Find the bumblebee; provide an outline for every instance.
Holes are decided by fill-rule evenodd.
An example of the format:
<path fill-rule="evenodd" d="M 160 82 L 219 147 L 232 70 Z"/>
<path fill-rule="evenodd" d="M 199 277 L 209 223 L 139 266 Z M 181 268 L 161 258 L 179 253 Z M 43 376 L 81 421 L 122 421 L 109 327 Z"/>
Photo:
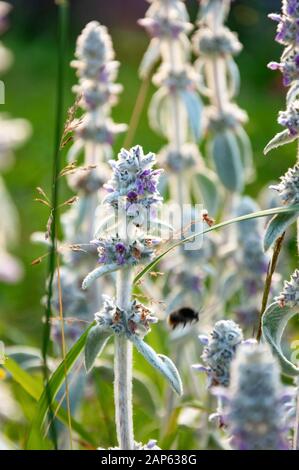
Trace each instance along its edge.
<path fill-rule="evenodd" d="M 192 309 L 192 308 L 187 307 L 183 307 L 170 313 L 168 317 L 168 323 L 170 327 L 171 327 L 173 331 L 177 326 L 182 325 L 180 326 L 184 327 L 189 323 L 197 322 L 199 319 L 199 313 Z"/>

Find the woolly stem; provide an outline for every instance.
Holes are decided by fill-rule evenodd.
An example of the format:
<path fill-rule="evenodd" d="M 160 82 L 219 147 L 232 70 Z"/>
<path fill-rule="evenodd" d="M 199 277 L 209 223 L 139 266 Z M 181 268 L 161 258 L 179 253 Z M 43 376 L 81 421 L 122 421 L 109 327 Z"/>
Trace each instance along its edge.
<path fill-rule="evenodd" d="M 124 335 L 115 335 L 114 384 L 115 417 L 119 449 L 124 450 L 134 450 L 134 445 L 133 423 L 132 406 L 132 343 L 128 341 Z M 128 309 L 131 300 L 132 280 L 132 270 L 128 269 L 121 269 L 117 275 L 117 305 L 124 310 Z"/>
<path fill-rule="evenodd" d="M 219 113 L 219 115 L 223 114 L 223 109 L 228 97 L 226 78 L 226 71 L 225 60 L 221 58 L 217 57 L 212 57 L 208 66 L 208 73 L 209 87 L 212 91 L 211 98 L 212 102 L 216 107 Z M 223 18 L 223 12 L 219 11 L 217 15 L 210 15 L 209 21 L 212 32 L 216 35 L 222 22 Z M 220 8 L 224 8 L 222 5 Z"/>

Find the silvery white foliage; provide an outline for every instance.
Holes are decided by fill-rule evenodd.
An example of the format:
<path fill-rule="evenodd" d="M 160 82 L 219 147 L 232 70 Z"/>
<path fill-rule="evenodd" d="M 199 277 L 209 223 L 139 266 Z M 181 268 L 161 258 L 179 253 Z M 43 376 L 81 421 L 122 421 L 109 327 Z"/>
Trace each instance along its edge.
<path fill-rule="evenodd" d="M 97 268 L 87 276 L 82 287 L 87 288 L 94 280 L 110 271 L 118 270 L 126 266 L 131 266 L 150 261 L 160 240 L 146 232 L 147 228 L 140 221 L 133 232 L 128 230 L 128 222 L 145 208 L 151 210 L 149 216 L 153 213 L 162 200 L 158 190 L 158 182 L 161 171 L 153 169 L 156 159 L 153 153 L 145 154 L 140 146 L 135 146 L 128 151 L 123 149 L 119 152 L 117 161 L 110 161 L 113 172 L 111 179 L 105 186 L 108 194 L 104 201 L 108 205 L 113 208 L 117 223 L 116 233 L 112 236 L 108 231 L 104 237 L 91 241 L 96 246 L 99 254 L 99 262 L 104 268 Z"/>
<path fill-rule="evenodd" d="M 139 71 L 141 77 L 144 78 L 149 74 L 154 64 L 161 58 L 163 62 L 169 62 L 170 57 L 169 42 L 171 42 L 173 49 L 173 53 L 178 63 L 183 63 L 190 52 L 190 46 L 188 41 L 187 34 L 192 30 L 192 26 L 188 21 L 188 14 L 185 6 L 182 0 L 150 0 L 151 5 L 147 11 L 145 17 L 137 22 L 144 27 L 152 39 L 141 63 Z"/>
<path fill-rule="evenodd" d="M 243 341 L 243 333 L 239 326 L 233 320 L 223 320 L 216 322 L 210 336 L 200 335 L 199 338 L 200 342 L 205 346 L 203 351 L 202 358 L 205 365 L 196 364 L 191 367 L 199 371 L 204 371 L 208 377 L 208 387 L 220 385 L 227 387 L 230 381 L 230 368 L 233 357 L 234 358 L 237 349 Z"/>
<path fill-rule="evenodd" d="M 276 191 L 281 199 L 283 204 L 290 205 L 299 203 L 299 164 L 296 164 L 294 167 L 289 169 L 285 175 L 280 178 L 280 183 L 276 185 L 271 185 L 270 188 Z"/>
<path fill-rule="evenodd" d="M 280 382 L 280 372 L 277 362 L 273 357 L 268 346 L 259 344 L 243 345 L 239 347 L 231 368 L 231 379 L 229 388 L 223 392 L 224 402 L 224 419 L 229 431 L 233 448 L 237 450 L 285 450 L 290 449 L 287 434 L 290 424 L 286 422 L 286 405 L 291 399 L 290 394 L 284 390 Z"/>
<path fill-rule="evenodd" d="M 175 150 L 171 144 L 169 144 L 162 148 L 159 154 L 161 164 L 170 172 L 175 173 L 179 173 L 184 171 L 190 169 L 197 167 L 199 163 L 203 163 L 202 158 L 199 152 L 198 146 L 191 143 L 187 143 L 181 146 L 180 150 Z"/>
<path fill-rule="evenodd" d="M 18 281 L 22 276 L 23 272 L 22 267 L 17 259 L 9 253 L 9 249 L 17 242 L 18 236 L 18 215 L 13 202 L 7 190 L 3 179 L 1 173 L 9 168 L 14 162 L 14 151 L 18 149 L 29 137 L 31 133 L 31 128 L 28 122 L 23 119 L 13 119 L 3 113 L 0 115 L 0 217 L 1 221 L 0 230 L 0 256 L 1 260 L 0 275 L 0 281 L 11 283 Z M 0 72 L 2 73 L 11 64 L 11 53 L 5 47 L 0 44 Z M 0 34 L 7 28 L 7 15 L 10 10 L 11 6 L 5 2 L 0 2 Z"/>
<path fill-rule="evenodd" d="M 239 284 L 237 290 L 240 295 L 239 305 L 235 308 L 238 319 L 243 326 L 251 326 L 257 322 L 261 301 L 269 260 L 269 256 L 264 252 L 263 243 L 264 227 L 259 219 L 249 219 L 236 224 L 236 242 L 237 248 L 235 251 L 234 258 L 238 272 L 236 282 Z M 241 198 L 236 207 L 235 214 L 237 217 L 252 213 L 260 210 L 259 205 L 251 198 L 246 196 Z M 272 288 L 274 287 L 274 278 Z"/>
<path fill-rule="evenodd" d="M 217 34 L 213 34 L 209 27 L 205 26 L 198 30 L 193 36 L 192 40 L 195 50 L 201 55 L 212 56 L 210 55 L 221 56 L 231 55 L 233 56 L 238 54 L 242 49 L 242 45 L 239 41 L 236 33 L 231 32 L 227 27 L 223 26 L 217 31 Z"/>
<path fill-rule="evenodd" d="M 212 136 L 208 147 L 214 162 L 215 169 L 222 184 L 230 191 L 241 192 L 244 185 L 244 180 L 249 181 L 253 178 L 252 161 L 252 152 L 249 139 L 243 127 L 247 120 L 247 114 L 233 103 L 232 99 L 237 95 L 239 88 L 239 72 L 233 57 L 243 49 L 235 33 L 231 32 L 224 24 L 230 5 L 230 0 L 208 0 L 200 3 L 198 27 L 192 38 L 193 49 L 198 58 L 194 64 L 200 78 L 198 85 L 200 93 L 209 98 L 211 105 L 206 107 L 204 111 L 204 128 Z"/>
<path fill-rule="evenodd" d="M 275 299 L 282 307 L 286 306 L 287 307 L 291 307 L 291 308 L 299 306 L 299 270 L 296 269 L 292 275 L 291 276 L 290 281 L 285 281 L 283 291 Z"/>
<path fill-rule="evenodd" d="M 189 135 L 192 140 L 196 141 L 200 138 L 201 132 L 201 125 L 202 103 L 199 97 L 198 90 L 198 84 L 199 80 L 193 67 L 189 64 L 185 63 L 183 68 L 178 68 L 171 62 L 164 62 L 153 77 L 153 82 L 159 89 L 154 95 L 149 110 L 149 121 L 152 128 L 157 132 L 165 136 L 171 142 L 175 142 L 176 138 L 173 121 L 174 120 L 173 113 L 177 113 L 180 124 L 181 140 L 186 141 Z M 173 100 L 177 100 L 176 107 L 174 110 Z"/>
<path fill-rule="evenodd" d="M 118 207 L 119 198 L 126 197 L 126 212 L 130 216 L 130 207 L 134 205 L 138 205 L 149 208 L 160 203 L 162 199 L 158 190 L 158 184 L 159 178 L 163 170 L 157 170 L 152 168 L 156 162 L 155 154 L 151 153 L 144 155 L 143 150 L 140 146 L 135 146 L 129 151 L 121 149 L 117 161 L 109 161 L 113 171 L 112 177 L 105 186 L 108 193 L 104 201 L 116 208 Z"/>
<path fill-rule="evenodd" d="M 118 94 L 122 91 L 122 87 L 115 83 L 119 65 L 114 59 L 114 52 L 112 42 L 106 27 L 101 25 L 95 20 L 87 24 L 78 38 L 75 54 L 76 59 L 70 63 L 77 71 L 79 82 L 72 88 L 79 100 L 78 104 L 84 112 L 80 119 L 76 119 L 70 124 L 75 133 L 75 141 L 69 152 L 69 161 L 75 160 L 83 147 L 94 145 L 93 149 L 85 149 L 85 164 L 99 164 L 103 159 L 111 157 L 111 146 L 117 135 L 127 130 L 125 124 L 115 124 L 110 117 L 111 107 L 116 104 Z"/>
<path fill-rule="evenodd" d="M 114 63 L 112 68 L 111 62 L 114 60 L 114 52 L 111 38 L 106 27 L 95 21 L 90 21 L 85 27 L 77 39 L 77 45 L 75 53 L 76 58 L 71 65 L 77 69 L 77 73 L 80 78 L 87 78 L 97 80 L 101 79 L 101 73 L 103 73 L 103 79 L 105 74 L 109 75 L 118 65 Z"/>
<path fill-rule="evenodd" d="M 148 333 L 150 332 L 150 325 L 157 322 L 158 320 L 150 310 L 142 304 L 134 300 L 130 304 L 130 308 L 124 311 L 118 307 L 113 299 L 103 294 L 103 306 L 101 311 L 95 314 L 95 319 L 98 325 L 105 329 L 111 329 L 114 334 L 127 334 L 129 340 L 131 335 L 136 335 L 142 338 Z"/>
<path fill-rule="evenodd" d="M 260 221 L 257 219 L 250 219 L 252 220 L 243 221 L 237 224 L 237 232 L 238 241 L 237 260 L 240 268 L 245 268 L 245 272 L 249 278 L 247 278 L 247 282 L 251 280 L 256 287 L 260 284 L 261 289 L 263 286 L 265 273 L 266 275 L 269 260 L 263 249 L 263 230 Z M 243 197 L 240 201 L 236 209 L 236 216 L 239 217 L 259 210 L 259 207 L 257 203 L 249 197 Z M 249 298 L 254 293 L 255 292 L 250 292 Z"/>
<path fill-rule="evenodd" d="M 265 149 L 265 154 L 272 149 L 290 142 L 298 138 L 299 132 L 299 123 L 298 114 L 299 110 L 297 97 L 298 97 L 299 61 L 299 29 L 298 22 L 299 18 L 298 3 L 296 0 L 291 0 L 282 2 L 282 14 L 272 14 L 268 16 L 278 23 L 276 41 L 286 46 L 281 57 L 280 62 L 270 62 L 268 66 L 273 70 L 280 70 L 283 76 L 283 85 L 290 88 L 287 97 L 287 109 L 279 112 L 278 123 L 288 129 L 277 134 L 268 144 Z"/>
<path fill-rule="evenodd" d="M 198 77 L 190 63 L 190 45 L 187 34 L 192 28 L 187 20 L 188 16 L 185 6 L 181 0 L 161 2 L 157 0 L 152 2 L 145 18 L 139 21 L 148 31 L 153 38 L 141 64 L 140 71 L 142 77 L 147 76 L 157 59 L 161 57 L 161 66 L 153 78 L 153 83 L 159 88 L 153 97 L 149 109 L 149 121 L 152 128 L 158 133 L 164 135 L 172 146 L 174 152 L 180 152 L 180 147 L 190 140 L 196 141 L 200 138 L 201 130 L 201 123 L 202 105 L 198 92 Z"/>
<path fill-rule="evenodd" d="M 217 17 L 217 13 L 221 18 L 225 18 L 229 11 L 230 5 L 232 0 L 201 0 L 200 2 L 199 15 L 199 19 L 200 19 L 208 14 L 210 14 Z"/>
<path fill-rule="evenodd" d="M 233 103 L 229 103 L 226 107 L 224 111 L 220 114 L 215 106 L 207 106 L 205 109 L 205 114 L 206 126 L 207 130 L 215 133 L 219 132 L 223 132 L 226 130 L 238 131 L 238 128 L 243 125 L 248 121 L 248 116 L 246 112 Z"/>
<path fill-rule="evenodd" d="M 62 223 L 64 235 L 63 245 L 66 249 L 62 249 L 64 264 L 69 269 L 75 269 L 77 277 L 74 281 L 76 285 L 80 284 L 87 270 L 91 269 L 98 248 L 89 242 L 94 237 L 95 223 L 95 215 L 100 193 L 110 174 L 109 168 L 103 161 L 111 157 L 111 147 L 116 136 L 125 130 L 126 126 L 122 124 L 115 124 L 110 116 L 112 106 L 116 104 L 118 95 L 122 89 L 120 85 L 115 83 L 118 71 L 119 63 L 114 60 L 114 52 L 112 42 L 107 29 L 96 21 L 92 21 L 86 25 L 77 40 L 75 55 L 76 59 L 70 63 L 77 71 L 78 83 L 72 88 L 77 96 L 79 106 L 83 111 L 83 115 L 69 123 L 70 129 L 74 131 L 74 143 L 68 152 L 68 160 L 72 163 L 77 159 L 81 151 L 84 150 L 83 165 L 67 172 L 67 180 L 71 189 L 77 193 L 78 199 L 62 217 Z M 89 312 L 94 312 L 95 306 L 99 300 L 101 289 L 99 284 L 96 292 L 90 292 L 85 295 Z M 87 284 L 99 275 L 98 270 L 88 277 Z M 76 248 L 67 250 L 68 244 Z"/>

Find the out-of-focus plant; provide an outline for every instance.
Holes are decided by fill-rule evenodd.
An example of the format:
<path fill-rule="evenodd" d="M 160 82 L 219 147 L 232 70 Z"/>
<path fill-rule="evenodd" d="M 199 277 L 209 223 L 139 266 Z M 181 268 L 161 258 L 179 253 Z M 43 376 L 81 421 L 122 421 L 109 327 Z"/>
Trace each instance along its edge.
<path fill-rule="evenodd" d="M 85 362 L 87 370 L 91 369 L 97 356 L 101 353 L 109 338 L 114 335 L 114 383 L 115 413 L 118 443 L 118 448 L 130 450 L 142 448 L 134 442 L 132 399 L 132 346 L 134 345 L 141 355 L 166 378 L 171 386 L 178 394 L 182 393 L 181 379 L 175 366 L 168 357 L 156 353 L 143 339 L 150 330 L 151 324 L 156 322 L 157 318 L 148 308 L 132 299 L 133 274 L 136 266 L 146 263 L 153 257 L 159 241 L 148 229 L 148 223 L 152 223 L 154 227 L 163 224 L 157 218 L 157 209 L 162 199 L 157 188 L 161 170 L 152 169 L 156 161 L 153 152 L 145 155 L 139 145 L 128 150 L 122 149 L 118 156 L 118 160 L 110 162 L 113 172 L 112 178 L 105 187 L 108 193 L 104 201 L 109 210 L 109 218 L 97 229 L 98 237 L 93 243 L 98 249 L 100 266 L 87 275 L 83 282 L 83 289 L 90 287 L 96 279 L 113 272 L 117 272 L 116 291 L 116 299 L 105 296 L 103 309 L 95 315 L 96 324 L 89 332 L 85 348 Z"/>
<path fill-rule="evenodd" d="M 287 129 L 275 135 L 265 148 L 264 153 L 266 154 L 273 149 L 294 141 L 298 143 L 299 133 L 299 109 L 298 105 L 299 77 L 298 49 L 299 45 L 298 27 L 299 15 L 299 2 L 295 0 L 283 0 L 281 14 L 269 14 L 270 18 L 278 23 L 276 41 L 285 46 L 280 62 L 269 62 L 269 68 L 273 70 L 280 70 L 283 76 L 283 85 L 289 88 L 286 99 L 286 111 L 279 111 L 278 123 Z M 283 292 L 277 297 L 275 302 L 269 305 L 263 314 L 262 321 L 262 330 L 264 336 L 281 362 L 283 373 L 297 378 L 297 386 L 298 384 L 299 367 L 287 359 L 281 345 L 283 333 L 290 319 L 298 313 L 298 271 L 294 272 L 290 282 L 286 282 Z M 297 204 L 299 200 L 298 155 L 297 153 L 297 162 L 294 167 L 288 170 L 278 185 L 272 185 L 271 188 L 278 193 L 283 205 L 291 207 Z M 286 229 L 298 219 L 298 212 L 284 217 L 276 215 L 268 223 L 264 239 L 264 246 L 267 251 L 274 243 L 274 255 L 279 251 Z M 299 409 L 299 394 L 297 394 L 297 413 L 294 431 L 294 449 L 298 449 Z M 297 221 L 297 232 L 299 227 Z"/>
<path fill-rule="evenodd" d="M 235 264 L 236 274 L 234 277 L 234 289 L 240 291 L 239 303 L 235 308 L 238 319 L 244 327 L 254 328 L 258 320 L 258 314 L 262 300 L 262 295 L 269 262 L 268 256 L 264 253 L 263 246 L 263 236 L 264 232 L 261 220 L 254 219 L 242 222 L 237 225 L 237 238 L 236 242 L 238 246 L 234 256 L 236 265 Z M 236 209 L 236 215 L 240 216 L 258 211 L 260 209 L 257 203 L 251 197 L 245 196 L 240 199 Z"/>
<path fill-rule="evenodd" d="M 0 274 L 0 281 L 11 283 L 17 282 L 22 276 L 22 267 L 19 261 L 9 253 L 9 248 L 15 245 L 18 239 L 18 215 L 13 202 L 5 186 L 4 180 L 0 173 L 0 216 L 1 220 L 0 233 L 0 255 L 1 259 Z M 15 150 L 27 140 L 31 132 L 29 123 L 23 119 L 13 119 L 6 115 L 2 114 L 0 116 L 0 172 L 4 172 L 12 166 L 14 161 L 13 151 Z M 5 72 L 12 62 L 12 53 L 0 42 L 0 73 Z M 7 16 L 11 7 L 8 3 L 0 1 L 0 34 L 6 30 L 7 26 Z M 1 81 L 1 100 L 5 100 L 5 85 Z"/>
<path fill-rule="evenodd" d="M 227 389 L 218 389 L 215 393 L 222 396 L 224 406 L 223 419 L 231 438 L 230 442 L 233 449 L 240 450 L 286 450 L 290 449 L 288 434 L 290 427 L 287 410 L 292 404 L 292 394 L 280 384 L 280 370 L 277 362 L 271 353 L 270 348 L 265 345 L 253 344 L 246 344 L 239 347 L 232 365 L 230 385 Z"/>
<path fill-rule="evenodd" d="M 286 111 L 279 111 L 278 123 L 287 129 L 278 133 L 267 145 L 264 151 L 266 155 L 270 150 L 294 141 L 298 141 L 299 133 L 299 109 L 298 104 L 299 82 L 299 61 L 298 63 L 299 45 L 298 26 L 299 12 L 298 1 L 287 0 L 282 2 L 282 10 L 281 14 L 270 14 L 269 17 L 273 20 L 278 22 L 276 41 L 285 46 L 280 62 L 269 62 L 269 68 L 273 70 L 280 70 L 283 76 L 283 82 L 284 86 L 289 87 L 286 100 Z M 296 163 L 293 169 L 289 169 L 285 176 L 281 178 L 280 184 L 272 187 L 280 195 L 282 203 L 286 205 L 296 204 L 298 201 L 298 193 L 299 189 L 298 182 L 298 168 Z M 290 224 L 297 220 L 297 215 L 293 214 L 286 217 L 276 216 L 269 222 L 265 236 L 264 244 L 266 250 L 282 235 Z"/>
<path fill-rule="evenodd" d="M 195 364 L 191 367 L 200 372 L 204 372 L 208 378 L 208 389 L 219 387 L 228 387 L 230 383 L 230 374 L 231 364 L 235 356 L 237 351 L 241 344 L 250 343 L 255 340 L 244 340 L 243 333 L 238 324 L 231 320 L 221 320 L 216 322 L 209 336 L 205 335 L 199 335 L 200 342 L 204 347 L 202 355 L 203 364 Z M 209 419 L 218 421 L 219 426 L 223 426 L 223 404 L 221 396 L 218 396 L 218 402 L 217 411 L 210 415 Z"/>
<path fill-rule="evenodd" d="M 239 90 L 239 72 L 233 57 L 241 51 L 242 47 L 235 33 L 231 32 L 224 24 L 226 18 L 230 8 L 231 0 L 205 0 L 200 3 L 198 29 L 193 36 L 193 48 L 198 58 L 194 64 L 200 78 L 199 88 L 201 93 L 210 100 L 210 105 L 205 110 L 205 129 L 209 134 L 210 139 L 208 147 L 209 153 L 212 157 L 217 174 L 224 187 L 233 192 L 242 192 L 245 182 L 251 180 L 254 175 L 254 171 L 250 141 L 243 127 L 247 120 L 247 115 L 245 111 L 240 109 L 233 101 Z"/>

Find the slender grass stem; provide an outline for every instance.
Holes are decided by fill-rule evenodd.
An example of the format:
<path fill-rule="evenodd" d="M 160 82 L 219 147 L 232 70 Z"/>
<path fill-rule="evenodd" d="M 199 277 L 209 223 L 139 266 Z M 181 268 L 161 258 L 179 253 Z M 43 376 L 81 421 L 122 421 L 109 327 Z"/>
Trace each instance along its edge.
<path fill-rule="evenodd" d="M 70 448 L 72 451 L 72 432 L 71 415 L 71 411 L 69 393 L 69 385 L 67 373 L 67 368 L 65 359 L 67 354 L 66 347 L 64 327 L 63 305 L 62 298 L 61 280 L 60 275 L 60 264 L 59 255 L 57 255 L 57 280 L 58 286 L 59 308 L 59 314 L 61 326 L 62 348 L 62 355 L 64 363 L 65 375 L 65 381 L 66 403 L 67 407 L 68 425 L 70 444 Z"/>
<path fill-rule="evenodd" d="M 58 61 L 56 111 L 56 118 L 55 137 L 53 161 L 52 189 L 51 202 L 52 211 L 51 212 L 51 227 L 50 238 L 51 244 L 49 252 L 49 263 L 48 268 L 49 276 L 45 314 L 45 322 L 44 326 L 42 347 L 43 367 L 43 372 L 46 392 L 48 400 L 50 420 L 51 424 L 50 433 L 55 449 L 58 449 L 56 428 L 53 419 L 53 415 L 51 391 L 48 386 L 49 377 L 48 376 L 48 367 L 47 358 L 50 341 L 50 329 L 51 303 L 53 291 L 53 284 L 56 262 L 56 231 L 58 216 L 59 174 L 60 170 L 60 165 L 59 158 L 61 137 L 63 130 L 63 108 L 64 86 L 65 63 L 66 57 L 65 51 L 67 42 L 69 5 L 67 0 L 58 2 Z"/>
<path fill-rule="evenodd" d="M 260 341 L 262 334 L 262 322 L 264 313 L 267 307 L 268 299 L 271 287 L 272 282 L 272 278 L 275 271 L 279 256 L 283 243 L 285 232 L 283 235 L 277 239 L 274 248 L 271 260 L 268 267 L 266 279 L 263 293 L 261 310 L 260 315 L 258 328 L 256 340 Z"/>
<path fill-rule="evenodd" d="M 149 73 L 147 77 L 143 79 L 142 83 L 141 83 L 135 104 L 130 121 L 128 131 L 125 138 L 123 146 L 126 148 L 130 148 L 133 142 L 144 107 L 145 102 L 147 95 L 151 79 L 151 73 Z"/>
<path fill-rule="evenodd" d="M 114 381 L 115 416 L 118 441 L 120 450 L 134 450 L 134 445 L 133 423 L 132 402 L 132 343 L 128 341 L 124 335 L 115 335 L 115 342 Z M 121 269 L 117 275 L 117 305 L 123 310 L 127 310 L 131 300 L 132 283 L 133 279 L 131 269 Z"/>

